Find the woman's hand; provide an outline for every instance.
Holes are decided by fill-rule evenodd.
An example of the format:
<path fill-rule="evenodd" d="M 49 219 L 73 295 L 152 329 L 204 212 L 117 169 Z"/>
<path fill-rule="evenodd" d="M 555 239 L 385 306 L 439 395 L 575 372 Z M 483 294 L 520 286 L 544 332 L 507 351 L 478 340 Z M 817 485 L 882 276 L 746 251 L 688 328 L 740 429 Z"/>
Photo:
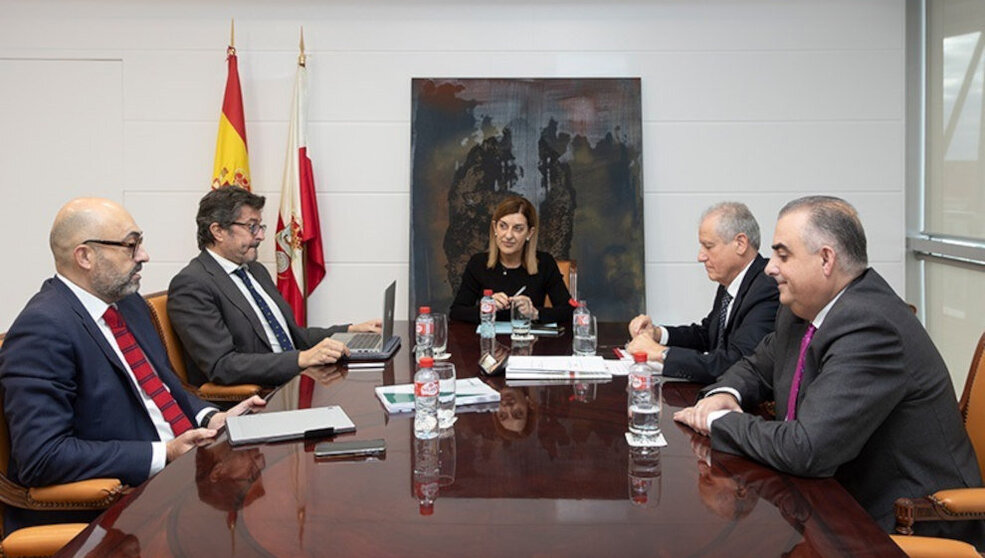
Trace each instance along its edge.
<path fill-rule="evenodd" d="M 506 310 L 510 308 L 510 297 L 502 292 L 497 292 L 492 295 L 496 306 L 497 311 L 502 310 Z"/>

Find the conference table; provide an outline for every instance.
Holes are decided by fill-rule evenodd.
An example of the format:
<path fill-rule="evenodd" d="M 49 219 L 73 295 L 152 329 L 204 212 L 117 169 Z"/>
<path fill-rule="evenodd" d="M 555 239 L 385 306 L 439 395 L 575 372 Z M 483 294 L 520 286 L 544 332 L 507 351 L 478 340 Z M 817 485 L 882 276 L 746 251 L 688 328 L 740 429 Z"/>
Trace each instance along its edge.
<path fill-rule="evenodd" d="M 832 557 L 888 557 L 904 555 L 835 480 L 787 476 L 738 456 L 710 451 L 707 439 L 672 421 L 673 411 L 693 403 L 700 385 L 663 381 L 661 428 L 668 444 L 658 451 L 631 449 L 627 443 L 626 378 L 617 376 L 610 381 L 523 385 L 480 374 L 479 339 L 473 324 L 449 323 L 448 351 L 460 378 L 479 376 L 500 393 L 500 402 L 458 409 L 457 422 L 438 438 L 438 484 L 415 482 L 414 465 L 423 456 L 414 442 L 412 413 L 388 415 L 374 393 L 375 386 L 410 383 L 414 369 L 413 323 L 397 322 L 403 347 L 381 370 L 351 369 L 339 364 L 300 375 L 270 395 L 267 412 L 311 406 L 341 405 L 357 427 L 356 433 L 337 435 L 335 440 L 385 439 L 386 454 L 376 459 L 316 460 L 313 441 L 284 442 L 231 448 L 222 433 L 215 443 L 184 455 L 104 513 L 62 551 L 58 556 L 290 557 L 301 556 L 485 556 Z M 499 345 L 517 354 L 571 354 L 571 334 L 512 345 L 508 335 L 496 338 Z M 626 324 L 599 323 L 599 354 L 612 356 L 611 348 L 626 342 Z"/>

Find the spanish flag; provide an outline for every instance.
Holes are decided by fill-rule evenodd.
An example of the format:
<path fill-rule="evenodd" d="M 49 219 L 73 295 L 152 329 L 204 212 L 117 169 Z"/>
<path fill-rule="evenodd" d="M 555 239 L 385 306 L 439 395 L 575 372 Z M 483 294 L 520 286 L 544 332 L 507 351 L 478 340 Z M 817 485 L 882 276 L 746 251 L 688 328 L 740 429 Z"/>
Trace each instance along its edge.
<path fill-rule="evenodd" d="M 230 45 L 227 50 L 228 74 L 219 125 L 212 183 L 213 189 L 228 185 L 234 185 L 249 190 L 251 189 L 245 121 L 235 46 Z"/>

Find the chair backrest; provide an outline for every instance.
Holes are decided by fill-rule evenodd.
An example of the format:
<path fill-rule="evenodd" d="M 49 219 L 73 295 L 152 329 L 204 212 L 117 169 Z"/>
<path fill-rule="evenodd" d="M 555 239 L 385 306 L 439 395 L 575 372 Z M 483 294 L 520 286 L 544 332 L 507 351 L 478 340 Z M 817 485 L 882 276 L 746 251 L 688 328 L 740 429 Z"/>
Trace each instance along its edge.
<path fill-rule="evenodd" d="M 181 343 L 171 325 L 166 308 L 168 295 L 167 291 L 161 291 L 144 296 L 150 310 L 155 327 L 166 349 L 172 368 L 182 382 L 188 384 L 186 367 L 184 363 L 183 350 Z"/>
<path fill-rule="evenodd" d="M 572 289 L 570 281 L 572 272 L 577 272 L 577 264 L 575 260 L 557 260 L 556 262 L 565 284 L 569 291 Z M 548 298 L 546 303 L 546 307 L 553 307 L 552 301 Z M 576 293 L 572 292 L 572 296 L 576 298 Z"/>
<path fill-rule="evenodd" d="M 985 377 L 979 378 L 977 372 L 985 366 L 985 333 L 983 333 L 978 342 L 970 368 L 959 405 L 963 417 L 965 422 L 965 426 L 977 456 L 980 470 L 985 477 Z"/>

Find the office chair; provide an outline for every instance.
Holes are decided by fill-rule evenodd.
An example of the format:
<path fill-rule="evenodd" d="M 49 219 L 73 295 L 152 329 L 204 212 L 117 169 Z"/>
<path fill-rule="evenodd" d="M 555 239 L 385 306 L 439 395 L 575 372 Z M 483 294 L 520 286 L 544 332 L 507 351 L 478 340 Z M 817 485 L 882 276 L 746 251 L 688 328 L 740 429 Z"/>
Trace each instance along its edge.
<path fill-rule="evenodd" d="M 186 390 L 204 400 L 221 403 L 235 403 L 246 399 L 255 394 L 259 394 L 262 390 L 261 386 L 254 384 L 242 384 L 226 386 L 208 382 L 197 388 L 188 383 L 187 372 L 183 358 L 183 350 L 180 340 L 173 330 L 166 310 L 168 293 L 164 290 L 144 296 L 150 310 L 155 327 L 166 349 L 170 363 L 174 371 L 181 381 Z"/>
<path fill-rule="evenodd" d="M 903 536 L 892 537 L 911 557 L 982 556 L 969 544 L 963 554 L 958 554 L 959 547 L 951 544 L 958 542 L 928 537 L 911 537 L 915 521 L 935 520 L 940 521 L 985 520 L 985 488 L 960 488 L 942 490 L 931 495 L 919 498 L 900 498 L 895 501 L 896 532 Z M 959 405 L 968 434 L 977 457 L 980 470 L 985 477 L 985 379 L 978 376 L 979 370 L 985 366 L 985 332 L 978 342 Z M 933 548 L 935 553 L 930 553 Z"/>
<path fill-rule="evenodd" d="M 15 483 L 6 477 L 10 454 L 10 435 L 0 399 L 0 505 L 0 517 L 6 505 L 31 510 L 99 510 L 107 508 L 119 499 L 127 489 L 118 479 L 92 479 L 38 488 L 26 488 Z M 0 557 L 32 557 L 51 556 L 89 525 L 82 523 L 66 523 L 27 527 L 9 533 L 0 533 L 4 537 L 0 543 Z M 0 346 L 2 346 L 5 334 L 0 334 Z"/>
<path fill-rule="evenodd" d="M 557 265 L 566 287 L 567 287 L 573 298 L 577 298 L 576 292 L 572 290 L 571 282 L 572 274 L 577 275 L 577 260 L 556 260 Z M 554 305 L 548 296 L 545 307 L 551 307 Z M 565 305 L 568 301 L 564 301 Z"/>

